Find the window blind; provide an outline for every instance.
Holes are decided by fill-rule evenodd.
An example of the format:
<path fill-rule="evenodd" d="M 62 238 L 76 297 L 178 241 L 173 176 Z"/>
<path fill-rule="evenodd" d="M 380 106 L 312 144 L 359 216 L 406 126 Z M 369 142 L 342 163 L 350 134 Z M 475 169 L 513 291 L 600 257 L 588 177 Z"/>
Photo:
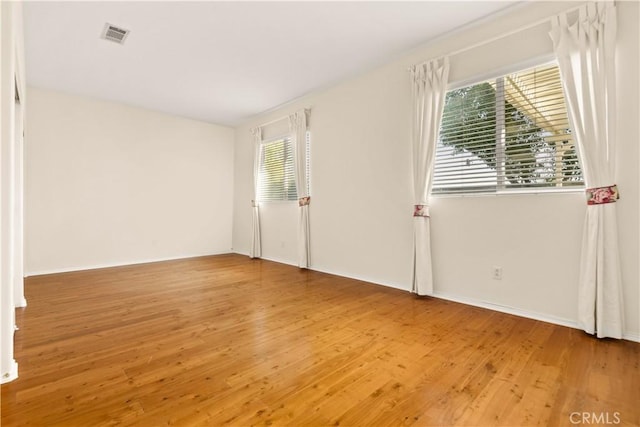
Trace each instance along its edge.
<path fill-rule="evenodd" d="M 260 145 L 260 157 L 258 181 L 258 200 L 263 202 L 268 201 L 294 201 L 298 199 L 295 178 L 295 149 L 292 138 L 288 136 L 262 142 Z M 309 132 L 307 132 L 305 141 L 306 159 L 305 165 L 307 172 L 307 177 L 309 177 L 310 167 L 309 143 L 310 139 Z M 309 180 L 307 180 L 307 186 L 309 186 Z"/>
<path fill-rule="evenodd" d="M 526 189 L 542 189 L 551 190 L 584 186 L 576 149 L 569 123 L 557 64 L 550 64 L 503 76 L 496 79 L 453 90 L 447 92 L 437 148 L 432 194 L 495 192 Z"/>
<path fill-rule="evenodd" d="M 287 137 L 267 142 L 263 142 L 260 146 L 260 162 L 258 188 L 259 201 L 276 201 L 297 200 L 297 195 L 295 181 L 294 156 L 294 149 L 291 138 Z"/>

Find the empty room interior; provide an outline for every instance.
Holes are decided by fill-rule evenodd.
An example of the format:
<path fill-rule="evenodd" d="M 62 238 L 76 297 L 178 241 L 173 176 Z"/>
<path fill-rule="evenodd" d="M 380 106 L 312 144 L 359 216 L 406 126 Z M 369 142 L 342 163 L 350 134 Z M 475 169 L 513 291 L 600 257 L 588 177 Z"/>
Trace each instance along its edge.
<path fill-rule="evenodd" d="M 640 1 L 482 1 L 351 2 L 1 1 L 0 136 L 1 422 L 2 426 L 238 426 L 261 425 L 312 426 L 503 426 L 640 425 Z"/>

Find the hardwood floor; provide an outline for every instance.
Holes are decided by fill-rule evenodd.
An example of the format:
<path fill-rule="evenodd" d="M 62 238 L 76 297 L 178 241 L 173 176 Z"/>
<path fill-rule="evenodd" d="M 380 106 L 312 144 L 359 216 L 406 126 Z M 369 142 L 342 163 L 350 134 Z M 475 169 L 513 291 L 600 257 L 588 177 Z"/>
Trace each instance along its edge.
<path fill-rule="evenodd" d="M 433 426 L 546 425 L 603 424 L 640 425 L 640 344 L 626 341 L 598 340 L 577 330 L 431 298 L 418 298 L 403 291 L 237 255 L 225 255 L 132 266 L 34 277 L 26 279 L 27 308 L 19 310 L 15 349 L 21 377 L 2 386 L 2 426 L 61 426 L 270 425 Z"/>

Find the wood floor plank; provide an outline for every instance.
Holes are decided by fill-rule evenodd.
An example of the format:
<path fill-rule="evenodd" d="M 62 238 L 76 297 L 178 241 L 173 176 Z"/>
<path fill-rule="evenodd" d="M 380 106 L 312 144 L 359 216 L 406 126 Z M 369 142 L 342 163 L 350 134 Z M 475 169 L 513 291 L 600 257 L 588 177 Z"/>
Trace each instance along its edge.
<path fill-rule="evenodd" d="M 18 310 L 15 355 L 20 367 L 20 378 L 2 386 L 2 426 L 241 426 L 256 425 L 311 426 L 339 425 L 354 426 L 514 426 L 573 425 L 570 418 L 585 413 L 624 425 L 640 426 L 640 344 L 627 341 L 599 340 L 572 329 L 433 298 L 419 298 L 402 291 L 240 255 L 225 255 L 32 277 L 24 285 L 29 307 Z"/>

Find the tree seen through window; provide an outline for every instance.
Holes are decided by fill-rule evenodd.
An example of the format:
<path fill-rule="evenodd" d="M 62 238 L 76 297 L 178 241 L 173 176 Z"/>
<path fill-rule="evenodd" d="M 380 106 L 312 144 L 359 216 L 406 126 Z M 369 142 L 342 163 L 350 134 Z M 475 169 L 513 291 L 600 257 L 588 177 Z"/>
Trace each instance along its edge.
<path fill-rule="evenodd" d="M 578 158 L 568 120 L 557 67 L 553 66 L 536 69 L 501 77 L 495 80 L 449 91 L 446 95 L 434 179 L 434 191 L 446 192 L 452 189 L 472 188 L 476 191 L 493 191 L 501 189 L 580 186 L 583 182 Z"/>

